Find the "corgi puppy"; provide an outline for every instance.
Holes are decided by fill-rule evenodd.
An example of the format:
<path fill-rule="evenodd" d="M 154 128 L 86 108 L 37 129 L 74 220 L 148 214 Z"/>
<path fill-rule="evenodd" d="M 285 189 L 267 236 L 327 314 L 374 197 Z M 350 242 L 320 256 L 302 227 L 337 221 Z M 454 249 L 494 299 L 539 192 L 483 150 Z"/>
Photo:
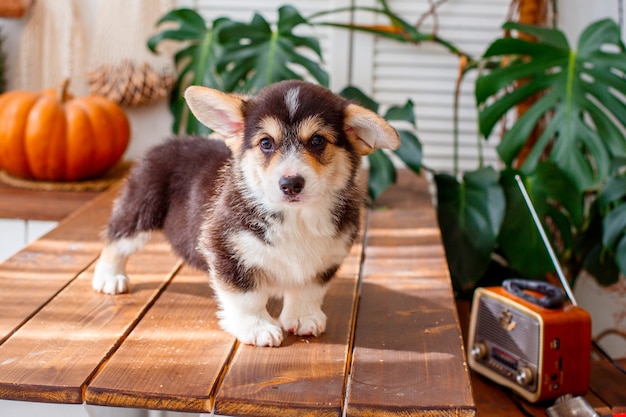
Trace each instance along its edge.
<path fill-rule="evenodd" d="M 348 252 L 359 230 L 360 211 L 366 196 L 357 178 L 362 156 L 380 148 L 398 149 L 400 140 L 396 130 L 375 113 L 350 102 L 317 85 L 299 81 L 284 81 L 265 87 L 256 97 L 228 94 L 201 86 L 190 86 L 184 94 L 193 115 L 224 139 L 220 140 L 197 137 L 175 137 L 152 149 L 135 165 L 114 205 L 107 228 L 105 246 L 95 268 L 93 288 L 108 295 L 129 291 L 129 281 L 125 272 L 126 259 L 144 244 L 153 230 L 162 230 L 174 249 L 188 264 L 208 272 L 219 306 L 219 325 L 243 343 L 260 346 L 280 346 L 285 331 L 304 336 L 317 336 L 325 331 L 327 318 L 321 308 L 328 284 Z M 270 297 L 283 298 L 283 308 L 277 320 L 269 314 L 266 306 Z"/>

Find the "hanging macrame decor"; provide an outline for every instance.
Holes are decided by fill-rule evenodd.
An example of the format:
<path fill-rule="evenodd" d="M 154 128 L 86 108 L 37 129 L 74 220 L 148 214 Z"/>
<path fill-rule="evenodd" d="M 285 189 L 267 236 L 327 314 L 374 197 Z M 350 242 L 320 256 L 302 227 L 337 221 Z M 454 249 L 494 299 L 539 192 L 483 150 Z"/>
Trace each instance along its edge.
<path fill-rule="evenodd" d="M 172 0 L 101 0 L 98 7 L 96 29 L 89 65 L 88 80 L 91 93 L 103 96 L 121 105 L 132 107 L 150 104 L 168 96 L 176 80 L 175 69 L 170 55 L 165 52 L 157 55 L 150 52 L 146 44 L 148 38 L 155 32 L 158 19 L 173 6 Z"/>
<path fill-rule="evenodd" d="M 81 95 L 87 92 L 85 75 L 86 61 L 84 31 L 78 15 L 74 0 L 37 0 L 32 6 L 29 19 L 25 25 L 20 40 L 17 70 L 18 74 L 17 88 L 34 91 L 57 87 L 66 79 L 71 80 L 73 93 Z"/>

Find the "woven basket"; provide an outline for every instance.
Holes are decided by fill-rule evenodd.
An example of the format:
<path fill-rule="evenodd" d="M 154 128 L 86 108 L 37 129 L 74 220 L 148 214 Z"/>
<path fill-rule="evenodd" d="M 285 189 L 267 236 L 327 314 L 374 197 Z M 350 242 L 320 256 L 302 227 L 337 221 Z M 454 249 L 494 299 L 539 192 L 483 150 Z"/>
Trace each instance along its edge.
<path fill-rule="evenodd" d="M 0 182 L 4 183 L 10 186 L 23 189 L 42 191 L 101 191 L 106 189 L 126 176 L 132 165 L 131 162 L 124 161 L 120 163 L 99 178 L 89 180 L 72 182 L 62 182 L 33 180 L 25 179 L 12 176 L 4 171 L 0 170 Z"/>

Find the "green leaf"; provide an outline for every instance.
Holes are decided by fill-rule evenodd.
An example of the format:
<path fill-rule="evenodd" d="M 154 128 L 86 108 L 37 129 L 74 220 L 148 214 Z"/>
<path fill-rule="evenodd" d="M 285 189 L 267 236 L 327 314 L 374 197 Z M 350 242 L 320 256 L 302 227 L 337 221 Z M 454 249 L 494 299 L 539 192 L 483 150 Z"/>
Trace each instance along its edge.
<path fill-rule="evenodd" d="M 523 276 L 529 278 L 541 278 L 547 273 L 555 270 L 536 226 L 533 221 L 514 176 L 519 173 L 512 170 L 504 170 L 502 174 L 502 186 L 506 195 L 506 213 L 498 239 L 498 245 L 512 268 Z M 538 181 L 523 177 L 524 184 L 540 219 L 545 219 L 547 210 L 547 203 L 535 195 L 536 193 L 531 185 Z M 550 237 L 549 229 L 544 226 L 544 230 Z"/>
<path fill-rule="evenodd" d="M 370 197 L 375 200 L 380 196 L 385 189 L 396 182 L 396 170 L 390 158 L 380 149 L 368 155 L 368 160 L 370 165 L 369 172 L 368 189 Z"/>
<path fill-rule="evenodd" d="M 597 207 L 597 212 L 601 219 L 601 226 L 602 232 L 601 237 L 602 249 L 611 255 L 614 259 L 622 274 L 626 274 L 626 177 L 622 170 L 626 163 L 620 160 L 616 170 L 615 176 L 612 176 L 599 194 L 597 199 L 592 207 Z"/>
<path fill-rule="evenodd" d="M 384 118 L 389 121 L 405 121 L 411 123 L 412 127 L 416 127 L 414 104 L 411 100 L 407 100 L 404 106 L 391 106 L 385 114 Z"/>
<path fill-rule="evenodd" d="M 507 166 L 512 166 L 517 155 L 525 144 L 529 136 L 533 130 L 536 124 L 553 106 L 553 98 L 549 92 L 540 99 L 529 109 L 520 118 L 506 133 L 507 140 L 501 141 L 497 148 L 498 153 Z M 493 118 L 491 122 L 495 123 L 507 111 L 503 111 L 497 118 Z M 552 136 L 552 130 L 546 133 L 547 140 Z"/>
<path fill-rule="evenodd" d="M 577 50 L 570 49 L 564 34 L 558 30 L 508 23 L 504 27 L 517 30 L 536 36 L 539 42 L 529 42 L 518 39 L 500 39 L 493 43 L 484 56 L 491 58 L 507 58 L 509 64 L 497 66 L 480 74 L 476 84 L 476 98 L 479 109 L 479 130 L 486 138 L 490 135 L 498 120 L 531 94 L 539 92 L 542 96 L 525 115 L 517 120 L 513 126 L 504 136 L 498 150 L 507 165 L 512 165 L 529 134 L 535 126 L 549 116 L 543 133 L 533 147 L 522 168 L 522 172 L 531 173 L 545 154 L 571 179 L 578 193 L 599 185 L 610 175 L 612 159 L 626 153 L 626 108 L 621 95 L 626 85 L 624 74 L 626 56 L 617 24 L 609 18 L 590 24 L 580 37 Z"/>
<path fill-rule="evenodd" d="M 606 286 L 614 284 L 619 281 L 619 270 L 616 264 L 615 258 L 609 253 L 603 249 L 601 244 L 596 244 L 587 254 L 583 262 L 583 268 L 587 271 L 596 279 L 599 284 Z"/>
<path fill-rule="evenodd" d="M 498 180 L 498 175 L 491 167 L 482 169 L 464 174 L 463 183 L 459 183 L 454 177 L 446 174 L 438 174 L 434 177 L 437 188 L 437 215 L 450 271 L 456 290 L 464 290 L 472 286 L 485 272 L 490 262 L 493 249 L 504 217 L 505 207 L 505 197 Z"/>
<path fill-rule="evenodd" d="M 423 154 L 422 149 L 422 145 L 417 136 L 412 131 L 406 130 L 397 130 L 401 140 L 401 147 L 393 152 L 405 163 L 407 167 L 417 173 L 421 172 Z M 416 127 L 414 104 L 411 100 L 407 100 L 404 106 L 391 106 L 386 112 L 384 118 L 388 121 L 404 121 L 410 123 L 415 129 Z"/>
<path fill-rule="evenodd" d="M 603 233 L 602 242 L 605 247 L 614 252 L 619 240 L 623 237 L 626 232 L 626 203 L 616 207 L 603 217 Z"/>
<path fill-rule="evenodd" d="M 379 104 L 356 87 L 352 86 L 348 86 L 342 90 L 339 94 L 343 97 L 356 103 L 374 112 L 378 113 Z"/>
<path fill-rule="evenodd" d="M 541 44 L 552 47 L 556 49 L 569 49 L 569 45 L 565 36 L 563 33 L 557 30 L 542 27 L 534 25 L 523 24 L 510 21 L 503 24 L 503 29 L 508 30 L 516 30 L 527 34 L 536 37 Z"/>
<path fill-rule="evenodd" d="M 412 132 L 404 130 L 399 130 L 398 133 L 401 140 L 401 147 L 393 152 L 406 164 L 406 166 L 418 174 L 421 171 L 423 154 L 422 145 L 418 138 Z"/>
<path fill-rule="evenodd" d="M 299 13 L 294 7 L 290 6 L 284 6 L 279 9 L 278 31 L 281 33 L 289 33 L 297 26 L 301 24 L 309 24 Z"/>
<path fill-rule="evenodd" d="M 526 178 L 527 187 L 535 198 L 536 209 L 540 212 L 547 210 L 547 206 L 553 206 L 558 208 L 561 212 L 565 213 L 570 220 L 570 226 L 580 227 L 583 219 L 584 202 L 582 196 L 577 192 L 570 179 L 554 164 L 549 162 L 545 162 L 538 165 L 536 170 L 531 175 Z"/>
<path fill-rule="evenodd" d="M 625 48 L 621 40 L 621 30 L 615 22 L 609 19 L 604 19 L 592 23 L 585 28 L 580 38 L 578 47 L 581 52 L 586 54 L 590 53 L 592 54 L 596 52 L 597 45 L 610 44 L 614 44 L 623 52 Z"/>
<path fill-rule="evenodd" d="M 170 110 L 174 117 L 172 131 L 176 133 L 199 134 L 205 135 L 211 131 L 200 123 L 189 110 L 184 99 L 183 94 L 187 87 L 191 85 L 202 85 L 215 88 L 221 88 L 222 84 L 217 74 L 216 66 L 217 58 L 221 52 L 220 46 L 217 42 L 216 36 L 222 26 L 230 20 L 224 18 L 216 19 L 211 28 L 206 27 L 203 17 L 191 9 L 178 9 L 168 13 L 159 20 L 159 24 L 167 22 L 175 23 L 178 27 L 165 29 L 151 37 L 147 42 L 151 50 L 156 50 L 159 43 L 169 39 L 183 43 L 183 48 L 176 53 L 175 60 L 178 72 L 177 82 L 170 98 Z"/>
<path fill-rule="evenodd" d="M 177 29 L 169 30 L 165 29 L 149 38 L 147 42 L 149 49 L 154 53 L 158 44 L 162 41 L 166 39 L 178 41 L 187 41 L 201 38 L 206 31 L 206 27 L 204 19 L 198 13 L 191 9 L 187 9 L 183 8 L 170 11 L 157 21 L 157 26 L 167 22 L 173 23 L 177 25 Z"/>
<path fill-rule="evenodd" d="M 265 86 L 278 81 L 289 79 L 304 79 L 304 74 L 308 75 L 324 86 L 329 86 L 329 75 L 318 63 L 305 55 L 306 50 L 310 51 L 322 61 L 321 50 L 318 40 L 312 37 L 303 37 L 292 33 L 300 25 L 309 23 L 291 6 L 284 6 L 279 9 L 279 19 L 275 29 L 260 14 L 255 14 L 250 23 L 231 22 L 223 27 L 219 35 L 219 39 L 224 49 L 218 65 L 218 70 L 230 89 L 253 93 Z"/>
<path fill-rule="evenodd" d="M 554 250 L 560 256 L 561 264 L 565 265 L 573 255 L 575 232 L 582 228 L 584 204 L 582 196 L 577 192 L 568 178 L 553 163 L 545 162 L 539 164 L 534 172 L 522 180 Z M 505 257 L 513 269 L 523 276 L 539 279 L 549 272 L 553 272 L 554 268 L 544 243 L 531 216 L 514 176 L 518 172 L 506 169 L 502 174 L 502 183 L 507 195 L 507 209 L 505 222 L 498 238 L 498 243 Z M 546 227 L 548 218 L 550 227 Z"/>
<path fill-rule="evenodd" d="M 608 212 L 611 208 L 617 204 L 621 204 L 625 203 L 626 195 L 626 176 L 618 176 L 616 177 L 612 177 L 607 183 L 598 197 L 599 208 L 601 212 Z"/>

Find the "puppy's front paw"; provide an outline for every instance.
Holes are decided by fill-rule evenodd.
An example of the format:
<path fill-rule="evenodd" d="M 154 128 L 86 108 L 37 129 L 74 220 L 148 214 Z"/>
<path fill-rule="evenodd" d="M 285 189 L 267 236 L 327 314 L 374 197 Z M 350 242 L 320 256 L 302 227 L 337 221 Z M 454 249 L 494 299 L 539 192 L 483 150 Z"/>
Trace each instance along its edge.
<path fill-rule="evenodd" d="M 129 284 L 129 280 L 127 276 L 123 274 L 106 274 L 100 271 L 96 268 L 92 282 L 92 286 L 94 290 L 102 293 L 114 295 L 128 292 Z"/>
<path fill-rule="evenodd" d="M 280 318 L 279 318 L 282 328 L 289 332 L 299 336 L 318 336 L 324 333 L 326 329 L 327 316 L 320 310 L 312 314 L 300 317 L 294 317 L 287 314 L 281 314 Z"/>
<path fill-rule="evenodd" d="M 223 329 L 232 334 L 242 343 L 262 347 L 277 347 L 282 343 L 283 337 L 283 332 L 279 325 L 275 320 L 269 321 L 265 319 L 257 317 L 248 317 L 238 320 L 231 320 L 224 318 L 219 322 Z"/>
<path fill-rule="evenodd" d="M 124 267 L 127 257 L 114 253 L 112 249 L 105 247 L 95 266 L 92 282 L 92 286 L 95 291 L 113 295 L 128 292 L 129 286 L 129 280 L 125 273 Z"/>

